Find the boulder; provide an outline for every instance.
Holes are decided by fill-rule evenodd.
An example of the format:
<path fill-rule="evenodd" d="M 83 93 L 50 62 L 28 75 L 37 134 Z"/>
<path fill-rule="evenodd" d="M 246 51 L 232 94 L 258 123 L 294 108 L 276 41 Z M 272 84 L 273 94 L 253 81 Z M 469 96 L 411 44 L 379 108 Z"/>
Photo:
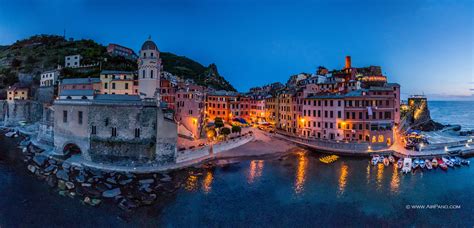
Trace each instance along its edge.
<path fill-rule="evenodd" d="M 145 179 L 143 180 L 139 180 L 139 183 L 142 184 L 150 184 L 154 183 L 154 179 Z"/>
<path fill-rule="evenodd" d="M 47 167 L 44 169 L 45 174 L 46 173 L 50 173 L 54 171 L 57 167 L 56 165 L 51 165 Z"/>
<path fill-rule="evenodd" d="M 67 170 L 72 166 L 68 163 L 64 162 L 63 161 L 62 166 L 64 170 Z"/>
<path fill-rule="evenodd" d="M 122 185 L 126 185 L 132 182 L 134 180 L 132 179 L 127 179 L 119 181 L 119 184 Z"/>
<path fill-rule="evenodd" d="M 68 173 L 64 170 L 59 170 L 58 172 L 57 170 L 56 176 L 60 179 L 65 181 L 69 181 L 69 177 Z"/>
<path fill-rule="evenodd" d="M 58 188 L 61 190 L 65 190 L 66 189 L 65 182 L 62 180 L 58 180 Z"/>
<path fill-rule="evenodd" d="M 47 157 L 41 155 L 37 155 L 33 157 L 33 161 L 37 166 L 42 167 L 45 163 L 47 159 Z"/>
<path fill-rule="evenodd" d="M 106 181 L 111 184 L 117 184 L 117 180 L 116 182 L 115 178 L 111 177 L 109 178 L 107 178 Z"/>
<path fill-rule="evenodd" d="M 85 181 L 85 177 L 81 171 L 75 178 L 76 181 L 80 183 L 84 183 Z"/>
<path fill-rule="evenodd" d="M 103 197 L 108 198 L 113 198 L 121 194 L 121 192 L 120 188 L 117 188 L 109 190 L 103 192 L 102 195 Z"/>
<path fill-rule="evenodd" d="M 53 188 L 53 187 L 57 186 L 57 182 L 58 182 L 56 177 L 54 176 L 48 176 L 46 179 L 47 182 L 49 186 Z"/>
<path fill-rule="evenodd" d="M 165 182 L 169 182 L 173 179 L 167 174 L 163 174 L 163 178 L 160 179 L 160 181 Z"/>
<path fill-rule="evenodd" d="M 74 183 L 68 181 L 68 182 L 65 183 L 65 184 L 67 188 L 68 190 L 69 188 L 69 190 L 74 188 L 75 187 Z"/>
<path fill-rule="evenodd" d="M 133 209 L 138 207 L 138 205 L 132 200 L 130 200 L 125 198 L 121 200 L 118 206 L 123 210 L 129 212 Z"/>
<path fill-rule="evenodd" d="M 28 169 L 31 173 L 35 173 L 36 169 L 37 169 L 36 166 L 32 165 L 28 165 L 27 167 Z"/>

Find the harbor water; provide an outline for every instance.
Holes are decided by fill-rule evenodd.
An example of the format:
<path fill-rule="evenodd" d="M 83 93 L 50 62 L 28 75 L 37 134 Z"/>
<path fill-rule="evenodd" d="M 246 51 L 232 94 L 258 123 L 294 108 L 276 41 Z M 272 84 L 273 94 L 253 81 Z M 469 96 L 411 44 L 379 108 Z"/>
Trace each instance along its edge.
<path fill-rule="evenodd" d="M 37 226 L 91 226 L 95 227 L 152 226 L 185 227 L 220 226 L 245 227 L 260 226 L 277 227 L 346 226 L 356 224 L 360 226 L 378 225 L 393 226 L 407 225 L 462 226 L 474 226 L 474 167 L 463 166 L 445 171 L 439 170 L 419 170 L 407 175 L 402 174 L 392 165 L 386 167 L 382 165 L 372 166 L 367 158 L 342 157 L 330 164 L 325 164 L 319 161 L 320 156 L 327 156 L 314 151 L 295 149 L 283 157 L 275 158 L 242 160 L 197 171 L 183 170 L 175 172 L 172 176 L 180 176 L 179 189 L 170 198 L 126 214 L 113 204 L 104 203 L 97 207 L 83 205 L 79 199 L 59 195 L 57 190 L 49 188 L 44 181 L 37 180 L 35 176 L 30 174 L 22 161 L 21 152 L 17 151 L 15 139 L 6 138 L 2 135 L 0 139 L 0 227 Z M 451 104 L 430 102 L 431 115 L 436 121 L 472 127 L 472 119 L 474 115 L 470 109 L 474 103 Z M 449 118 L 450 115 L 460 115 L 455 118 Z"/>

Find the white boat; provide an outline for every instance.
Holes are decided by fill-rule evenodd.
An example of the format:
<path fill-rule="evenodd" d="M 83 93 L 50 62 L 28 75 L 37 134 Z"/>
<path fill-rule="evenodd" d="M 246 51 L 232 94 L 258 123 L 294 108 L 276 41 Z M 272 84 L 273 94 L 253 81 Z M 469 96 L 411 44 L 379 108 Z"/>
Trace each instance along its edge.
<path fill-rule="evenodd" d="M 380 156 L 379 155 L 375 155 L 372 157 L 371 164 L 375 166 L 376 165 L 378 164 L 380 160 Z"/>
<path fill-rule="evenodd" d="M 425 162 L 426 167 L 429 171 L 430 170 L 433 168 L 431 161 L 428 159 L 426 159 Z"/>
<path fill-rule="evenodd" d="M 448 158 L 446 157 L 442 157 L 443 162 L 448 166 L 450 167 L 454 167 L 454 165 L 452 161 Z"/>
<path fill-rule="evenodd" d="M 404 158 L 403 162 L 403 166 L 402 171 L 403 173 L 407 173 L 411 172 L 412 166 L 412 159 L 410 158 Z"/>

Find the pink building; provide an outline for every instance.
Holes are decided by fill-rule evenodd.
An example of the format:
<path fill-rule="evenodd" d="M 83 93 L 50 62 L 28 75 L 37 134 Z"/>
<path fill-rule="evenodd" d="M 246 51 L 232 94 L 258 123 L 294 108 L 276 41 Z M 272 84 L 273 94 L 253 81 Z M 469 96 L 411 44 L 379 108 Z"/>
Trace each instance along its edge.
<path fill-rule="evenodd" d="M 204 89 L 201 87 L 196 87 L 192 86 L 191 88 L 186 88 L 176 91 L 175 96 L 175 120 L 180 124 L 181 124 L 188 130 L 192 133 L 194 138 L 196 139 L 200 138 L 202 128 L 205 124 L 204 120 L 205 116 L 204 111 L 205 102 L 205 98 Z"/>

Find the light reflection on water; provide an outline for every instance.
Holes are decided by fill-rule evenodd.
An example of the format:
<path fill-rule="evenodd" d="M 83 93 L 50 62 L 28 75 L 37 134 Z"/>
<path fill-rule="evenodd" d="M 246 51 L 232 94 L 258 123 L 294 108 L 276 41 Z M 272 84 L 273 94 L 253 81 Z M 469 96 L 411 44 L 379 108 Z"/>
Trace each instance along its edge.
<path fill-rule="evenodd" d="M 185 185 L 185 189 L 188 191 L 194 191 L 198 189 L 198 177 L 196 175 L 192 174 L 190 174 L 187 179 Z"/>
<path fill-rule="evenodd" d="M 247 177 L 247 181 L 250 185 L 251 184 L 258 178 L 262 175 L 264 165 L 264 161 L 262 160 L 252 160 L 250 163 L 248 176 Z"/>
<path fill-rule="evenodd" d="M 348 168 L 348 166 L 346 164 L 342 164 L 340 171 L 339 182 L 338 180 L 339 186 L 338 196 L 339 196 L 343 195 L 347 184 Z"/>
<path fill-rule="evenodd" d="M 393 167 L 393 171 L 392 178 L 390 184 L 390 189 L 392 193 L 398 193 L 400 185 L 400 179 L 399 175 L 398 168 L 397 164 L 394 164 Z"/>
<path fill-rule="evenodd" d="M 384 165 L 381 163 L 380 162 L 377 166 L 376 184 L 377 188 L 375 189 L 380 190 L 382 189 L 383 177 L 384 169 Z"/>
<path fill-rule="evenodd" d="M 306 171 L 308 163 L 307 153 L 305 152 L 298 152 L 297 155 L 298 156 L 297 161 L 298 161 L 297 170 L 296 174 L 294 187 L 296 195 L 302 193 L 304 189 L 304 185 L 306 180 Z"/>
<path fill-rule="evenodd" d="M 202 186 L 202 190 L 206 193 L 207 193 L 211 192 L 212 188 L 212 183 L 214 178 L 213 175 L 213 171 L 209 170 L 206 174 L 206 175 L 203 180 Z"/>

